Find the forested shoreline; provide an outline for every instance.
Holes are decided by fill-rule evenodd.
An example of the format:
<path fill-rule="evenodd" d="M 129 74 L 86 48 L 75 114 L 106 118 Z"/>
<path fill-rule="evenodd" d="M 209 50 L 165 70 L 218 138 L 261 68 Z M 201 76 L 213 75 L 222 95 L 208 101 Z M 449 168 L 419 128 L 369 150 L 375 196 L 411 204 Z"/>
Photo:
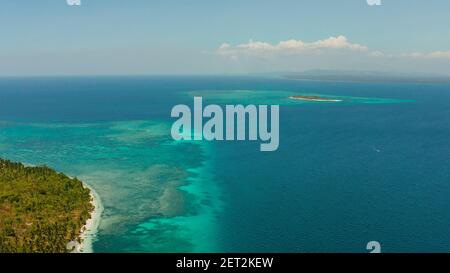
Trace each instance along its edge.
<path fill-rule="evenodd" d="M 8 160 L 0 159 L 0 252 L 32 252 L 53 253 L 68 252 L 67 244 L 74 240 L 80 240 L 80 231 L 90 217 L 94 207 L 91 201 L 90 189 L 84 187 L 82 182 L 76 178 L 71 178 L 64 174 L 55 171 L 45 166 L 29 167 Z"/>

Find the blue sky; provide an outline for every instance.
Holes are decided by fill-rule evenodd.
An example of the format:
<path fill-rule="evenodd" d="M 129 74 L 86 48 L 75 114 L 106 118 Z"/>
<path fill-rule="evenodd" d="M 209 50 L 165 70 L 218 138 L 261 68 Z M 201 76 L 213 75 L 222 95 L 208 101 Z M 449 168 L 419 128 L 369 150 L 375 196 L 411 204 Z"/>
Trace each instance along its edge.
<path fill-rule="evenodd" d="M 0 0 L 0 75 L 105 74 L 178 74 L 241 73 L 283 71 L 299 71 L 309 69 L 383 70 L 401 72 L 422 72 L 450 74 L 450 0 L 382 0 L 382 6 L 370 6 L 363 0 L 168 0 L 83 0 L 80 7 L 68 6 L 65 0 Z"/>

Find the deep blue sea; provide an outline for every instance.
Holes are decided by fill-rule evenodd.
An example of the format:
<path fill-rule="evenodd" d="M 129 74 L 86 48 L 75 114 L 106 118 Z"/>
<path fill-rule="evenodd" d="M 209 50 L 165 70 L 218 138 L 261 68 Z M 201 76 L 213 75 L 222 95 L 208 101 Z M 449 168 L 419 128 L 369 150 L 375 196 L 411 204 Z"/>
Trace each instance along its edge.
<path fill-rule="evenodd" d="M 98 193 L 104 208 L 99 229 L 92 246 L 94 252 L 364 252 L 368 241 L 379 241 L 383 252 L 450 252 L 450 84 L 328 82 L 290 80 L 273 77 L 231 76 L 149 76 L 145 77 L 72 77 L 0 78 L 0 157 L 33 165 L 47 165 L 57 170 L 80 178 Z M 239 141 L 220 142 L 192 141 L 175 142 L 170 136 L 172 106 L 181 103 L 192 105 L 192 94 L 203 95 L 206 103 L 280 104 L 280 146 L 276 152 L 259 152 L 259 142 Z M 286 99 L 289 94 L 314 94 L 344 98 L 341 103 L 293 102 Z"/>

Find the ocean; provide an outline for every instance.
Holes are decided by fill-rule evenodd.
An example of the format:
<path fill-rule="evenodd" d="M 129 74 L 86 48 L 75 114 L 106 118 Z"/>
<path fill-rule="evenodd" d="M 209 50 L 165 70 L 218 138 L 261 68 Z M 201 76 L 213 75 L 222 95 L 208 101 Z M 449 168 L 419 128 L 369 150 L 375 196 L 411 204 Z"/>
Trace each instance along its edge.
<path fill-rule="evenodd" d="M 120 77 L 50 77 L 0 78 L 0 157 L 33 165 L 45 165 L 80 179 L 93 188 L 100 196 L 104 209 L 98 233 L 93 244 L 93 252 L 368 252 L 365 245 L 370 241 L 379 241 L 382 252 L 450 252 L 450 84 L 428 83 L 381 83 L 292 80 L 276 77 L 242 76 L 124 76 Z M 261 152 L 256 141 L 173 141 L 170 135 L 172 106 L 181 103 L 191 105 L 195 95 L 204 97 L 204 103 L 231 104 L 280 104 L 280 145 L 276 152 Z M 288 95 L 311 94 L 343 98 L 342 102 L 309 102 L 288 100 Z"/>

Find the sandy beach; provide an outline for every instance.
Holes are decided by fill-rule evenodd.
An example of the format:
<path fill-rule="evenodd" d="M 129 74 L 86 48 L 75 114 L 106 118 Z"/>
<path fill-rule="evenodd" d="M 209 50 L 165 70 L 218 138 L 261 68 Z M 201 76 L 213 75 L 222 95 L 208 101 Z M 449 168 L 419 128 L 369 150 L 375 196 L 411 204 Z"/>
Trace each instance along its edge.
<path fill-rule="evenodd" d="M 84 187 L 89 188 L 91 197 L 91 202 L 95 209 L 91 213 L 91 218 L 87 220 L 85 225 L 82 227 L 80 236 L 79 237 L 81 243 L 73 241 L 68 244 L 69 249 L 73 248 L 72 253 L 92 253 L 93 249 L 92 245 L 96 238 L 97 233 L 101 218 L 101 215 L 103 211 L 103 206 L 100 198 L 96 191 L 90 186 L 83 182 Z"/>

